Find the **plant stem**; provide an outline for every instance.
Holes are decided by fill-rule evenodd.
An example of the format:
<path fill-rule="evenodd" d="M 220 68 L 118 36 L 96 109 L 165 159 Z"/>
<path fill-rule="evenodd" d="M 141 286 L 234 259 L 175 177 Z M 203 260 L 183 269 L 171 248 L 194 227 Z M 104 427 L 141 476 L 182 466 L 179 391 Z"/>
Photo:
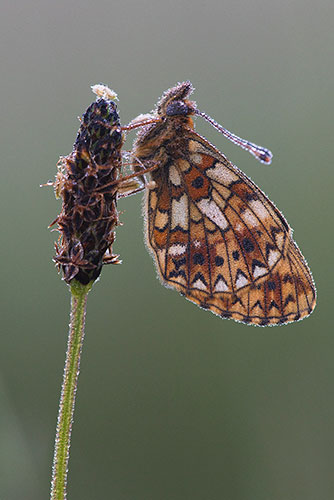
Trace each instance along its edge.
<path fill-rule="evenodd" d="M 66 492 L 68 465 L 71 434 L 78 378 L 80 366 L 80 360 L 84 335 L 85 319 L 87 296 L 94 282 L 84 285 L 74 280 L 70 284 L 71 294 L 71 317 L 62 387 L 59 407 L 52 473 L 51 489 L 50 500 L 66 500 Z"/>

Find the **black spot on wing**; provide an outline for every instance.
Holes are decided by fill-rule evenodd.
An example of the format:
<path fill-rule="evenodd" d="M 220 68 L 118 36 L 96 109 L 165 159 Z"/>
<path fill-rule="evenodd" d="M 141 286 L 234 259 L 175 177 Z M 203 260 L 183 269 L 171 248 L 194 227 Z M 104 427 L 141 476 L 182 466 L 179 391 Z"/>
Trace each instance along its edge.
<path fill-rule="evenodd" d="M 192 186 L 197 189 L 199 189 L 203 187 L 204 181 L 202 176 L 197 176 L 192 182 Z"/>
<path fill-rule="evenodd" d="M 240 256 L 239 252 L 240 251 L 236 250 L 232 252 L 232 256 L 235 261 L 239 260 Z"/>
<path fill-rule="evenodd" d="M 224 263 L 224 258 L 220 256 L 216 256 L 215 259 L 215 265 L 218 266 L 218 267 L 223 265 Z"/>
<path fill-rule="evenodd" d="M 248 238 L 244 238 L 242 242 L 242 245 L 244 249 L 247 253 L 253 252 L 254 250 L 254 245 L 250 239 Z"/>
<path fill-rule="evenodd" d="M 193 262 L 195 265 L 197 264 L 201 265 L 205 263 L 205 259 L 203 255 L 200 253 L 195 253 L 193 256 Z"/>
<path fill-rule="evenodd" d="M 176 270 L 177 270 L 181 267 L 186 264 L 186 257 L 184 257 L 180 259 L 175 259 L 173 258 L 172 260 L 174 264 Z"/>

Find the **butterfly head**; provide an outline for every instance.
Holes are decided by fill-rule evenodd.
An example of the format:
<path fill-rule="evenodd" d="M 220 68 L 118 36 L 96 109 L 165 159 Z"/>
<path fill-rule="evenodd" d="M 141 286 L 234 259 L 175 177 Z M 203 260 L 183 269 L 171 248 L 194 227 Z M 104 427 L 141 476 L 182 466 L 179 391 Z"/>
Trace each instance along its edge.
<path fill-rule="evenodd" d="M 195 90 L 189 81 L 185 81 L 169 89 L 162 95 L 155 108 L 151 113 L 139 116 L 132 120 L 128 126 L 123 128 L 123 130 L 129 130 L 140 127 L 137 136 L 136 145 L 152 141 L 156 144 L 158 136 L 162 142 L 165 137 L 169 137 L 182 127 L 193 128 L 193 124 L 192 115 L 196 115 L 196 103 L 186 98 Z"/>
<path fill-rule="evenodd" d="M 190 81 L 184 81 L 186 82 L 179 83 L 175 86 L 165 92 L 160 100 L 157 105 L 156 113 L 158 117 L 164 118 L 183 117 L 187 117 L 194 114 L 196 108 L 195 103 L 186 98 L 192 93 L 194 89 Z"/>

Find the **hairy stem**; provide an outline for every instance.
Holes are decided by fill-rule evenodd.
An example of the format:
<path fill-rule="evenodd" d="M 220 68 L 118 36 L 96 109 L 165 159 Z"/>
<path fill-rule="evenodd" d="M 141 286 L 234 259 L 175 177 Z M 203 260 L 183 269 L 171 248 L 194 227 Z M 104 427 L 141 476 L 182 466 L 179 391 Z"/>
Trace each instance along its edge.
<path fill-rule="evenodd" d="M 87 296 L 92 286 L 93 282 L 87 285 L 83 285 L 77 281 L 73 280 L 70 286 L 71 290 L 71 316 L 66 357 L 58 415 L 54 454 L 51 487 L 51 492 L 50 496 L 51 500 L 66 500 L 66 490 L 69 454 L 71 434 L 77 387 L 82 347 L 84 336 L 85 319 Z"/>

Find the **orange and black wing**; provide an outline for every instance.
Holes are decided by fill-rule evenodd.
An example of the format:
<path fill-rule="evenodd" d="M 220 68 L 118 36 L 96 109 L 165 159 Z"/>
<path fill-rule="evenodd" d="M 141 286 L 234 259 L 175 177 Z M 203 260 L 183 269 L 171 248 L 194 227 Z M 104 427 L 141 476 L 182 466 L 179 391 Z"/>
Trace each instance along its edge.
<path fill-rule="evenodd" d="M 147 192 L 146 228 L 148 245 L 154 256 L 161 279 L 165 285 L 176 288 L 192 302 L 225 318 L 263 326 L 281 324 L 299 320 L 309 315 L 315 306 L 316 294 L 312 276 L 305 260 L 292 238 L 292 231 L 285 219 L 275 206 L 249 178 L 232 164 L 206 140 L 190 130 L 187 139 L 188 148 L 183 157 L 152 173 L 153 187 Z"/>

